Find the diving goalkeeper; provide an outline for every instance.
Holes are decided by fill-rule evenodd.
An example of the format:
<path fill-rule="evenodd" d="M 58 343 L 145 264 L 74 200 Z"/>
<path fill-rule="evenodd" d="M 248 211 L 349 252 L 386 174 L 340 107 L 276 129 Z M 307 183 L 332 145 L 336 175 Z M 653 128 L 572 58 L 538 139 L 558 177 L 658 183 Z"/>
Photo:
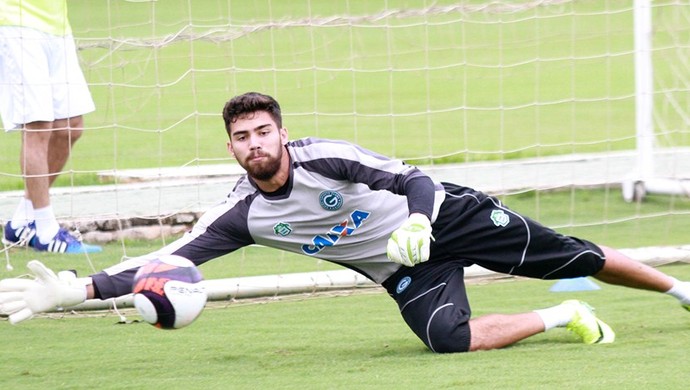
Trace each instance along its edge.
<path fill-rule="evenodd" d="M 73 306 L 89 298 L 106 299 L 130 293 L 134 274 L 142 264 L 161 254 L 175 254 L 189 259 L 198 265 L 251 244 L 258 244 L 330 261 L 355 270 L 384 287 L 397 304 L 406 323 L 431 351 L 441 353 L 486 350 L 504 347 L 556 327 L 567 327 L 587 344 L 612 343 L 616 335 L 583 301 L 571 300 L 529 312 L 472 317 L 463 279 L 465 267 L 475 264 L 500 273 L 542 279 L 558 279 L 592 276 L 603 282 L 664 293 L 676 297 L 685 308 L 690 307 L 690 283 L 677 280 L 653 268 L 630 259 L 619 252 L 578 238 L 565 236 L 507 208 L 497 199 L 474 189 L 448 183 L 437 183 L 418 169 L 346 142 L 309 138 L 290 141 L 282 120 L 279 103 L 270 96 L 251 92 L 232 98 L 223 109 L 228 151 L 246 171 L 225 200 L 205 213 L 190 232 L 154 253 L 117 264 L 87 278 L 64 280 L 38 262 L 28 264 L 37 278 L 0 280 L 0 309 L 9 315 L 9 321 L 15 324 L 52 308 Z"/>

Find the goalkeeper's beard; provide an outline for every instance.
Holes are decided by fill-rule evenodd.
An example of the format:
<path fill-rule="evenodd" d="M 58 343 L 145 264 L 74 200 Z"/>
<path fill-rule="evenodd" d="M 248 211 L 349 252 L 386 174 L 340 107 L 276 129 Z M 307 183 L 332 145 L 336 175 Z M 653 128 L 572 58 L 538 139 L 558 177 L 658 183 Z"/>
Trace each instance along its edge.
<path fill-rule="evenodd" d="M 283 149 L 280 148 L 277 156 L 274 157 L 268 154 L 262 152 L 250 154 L 241 165 L 246 170 L 248 175 L 254 179 L 260 181 L 267 181 L 274 177 L 279 170 L 282 158 Z M 257 156 L 257 154 L 265 159 L 260 162 L 255 162 L 251 160 Z"/>

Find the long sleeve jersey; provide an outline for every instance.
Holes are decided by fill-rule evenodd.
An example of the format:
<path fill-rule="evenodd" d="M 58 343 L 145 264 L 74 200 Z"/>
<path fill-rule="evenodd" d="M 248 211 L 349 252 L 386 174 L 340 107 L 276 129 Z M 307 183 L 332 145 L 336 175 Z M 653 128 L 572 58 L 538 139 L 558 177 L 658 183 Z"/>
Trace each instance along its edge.
<path fill-rule="evenodd" d="M 158 255 L 173 254 L 186 257 L 198 265 L 248 245 L 258 244 L 333 262 L 357 271 L 380 284 L 401 266 L 388 260 L 386 253 L 387 242 L 392 232 L 402 225 L 412 212 L 426 214 L 433 221 L 444 198 L 444 188 L 417 169 L 400 161 L 390 159 L 346 142 L 309 138 L 290 142 L 285 146 L 290 157 L 290 171 L 288 181 L 280 190 L 272 193 L 262 192 L 247 175 L 240 178 L 235 187 L 224 201 L 207 211 L 189 232 L 174 242 L 151 254 L 123 262 L 92 276 L 98 297 L 104 299 L 129 293 L 134 273 L 139 267 Z"/>

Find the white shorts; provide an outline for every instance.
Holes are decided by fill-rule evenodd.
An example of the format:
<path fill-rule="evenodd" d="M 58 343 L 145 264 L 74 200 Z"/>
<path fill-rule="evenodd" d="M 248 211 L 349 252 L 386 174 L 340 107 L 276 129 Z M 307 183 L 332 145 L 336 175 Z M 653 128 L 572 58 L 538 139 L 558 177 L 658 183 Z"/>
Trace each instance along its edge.
<path fill-rule="evenodd" d="M 3 25 L 0 29 L 0 115 L 5 131 L 21 129 L 24 124 L 39 121 L 51 122 L 58 119 L 65 119 L 85 114 L 95 110 L 95 106 L 78 61 L 73 36 L 56 36 L 28 28 Z"/>

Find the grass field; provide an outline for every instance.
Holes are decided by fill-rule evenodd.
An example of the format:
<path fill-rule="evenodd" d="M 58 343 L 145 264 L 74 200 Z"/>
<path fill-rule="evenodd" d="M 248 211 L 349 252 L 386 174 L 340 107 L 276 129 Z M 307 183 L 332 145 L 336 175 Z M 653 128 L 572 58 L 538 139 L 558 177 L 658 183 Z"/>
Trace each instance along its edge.
<path fill-rule="evenodd" d="M 330 2 L 282 0 L 253 1 L 172 0 L 149 2 L 69 0 L 70 12 L 85 72 L 98 109 L 86 117 L 88 131 L 78 144 L 60 186 L 98 184 L 98 170 L 174 166 L 196 161 L 227 161 L 220 111 L 227 98 L 251 89 L 274 94 L 282 103 L 291 138 L 311 135 L 352 140 L 376 151 L 416 163 L 469 161 L 632 149 L 635 145 L 632 20 L 629 1 L 579 1 L 513 13 L 431 13 L 376 19 L 382 12 L 401 9 L 422 10 L 431 2 L 400 0 Z M 470 354 L 432 355 L 404 324 L 393 302 L 382 291 L 347 292 L 342 296 L 288 297 L 251 302 L 212 303 L 194 325 L 178 331 L 160 331 L 144 323 L 119 324 L 113 313 L 82 313 L 38 318 L 16 327 L 0 321 L 1 354 L 0 385 L 3 389 L 90 388 L 251 389 L 456 388 L 641 388 L 682 389 L 690 380 L 685 364 L 690 316 L 669 297 L 604 285 L 601 290 L 567 294 L 547 292 L 552 282 L 515 280 L 468 287 L 475 314 L 524 311 L 548 306 L 569 298 L 587 299 L 619 334 L 614 345 L 586 346 L 560 328 L 503 350 Z M 509 206 L 563 232 L 616 247 L 687 244 L 689 199 L 654 195 L 641 204 L 622 203 L 617 188 L 593 191 L 534 192 L 502 197 Z M 201 266 L 206 279 L 336 269 L 336 265 L 253 246 Z M 82 276 L 116 263 L 122 256 L 135 256 L 160 248 L 162 241 L 107 244 L 103 253 L 84 258 L 13 250 L 7 254 L 14 271 L 0 270 L 0 278 L 24 274 L 26 261 L 37 257 L 55 269 L 76 269 Z M 0 191 L 22 188 L 18 166 L 19 134 L 6 134 L 0 144 Z M 667 53 L 679 48 L 672 38 L 657 30 L 658 54 L 657 82 L 680 91 L 679 106 L 688 105 Z M 662 103 L 663 146 L 689 146 L 690 138 L 683 117 Z M 687 22 L 660 7 L 654 15 L 687 39 Z M 661 268 L 679 278 L 690 279 L 690 267 L 686 263 Z M 303 24 L 303 20 L 327 21 L 344 14 L 352 17 L 345 24 Z M 432 3 L 440 7 L 458 2 L 441 0 Z M 139 318 L 133 311 L 126 312 L 129 321 Z"/>
<path fill-rule="evenodd" d="M 117 315 L 100 313 L 69 315 L 63 318 L 38 318 L 17 326 L 0 323 L 3 342 L 0 382 L 8 389 L 155 388 L 180 389 L 350 389 L 399 388 L 403 389 L 500 388 L 548 389 L 638 388 L 685 389 L 690 378 L 686 368 L 690 315 L 670 297 L 600 284 L 601 290 L 572 293 L 553 293 L 548 291 L 553 281 L 512 280 L 482 285 L 470 285 L 468 291 L 475 315 L 493 312 L 516 312 L 545 307 L 570 298 L 584 299 L 598 309 L 598 314 L 617 331 L 615 344 L 587 346 L 561 328 L 538 335 L 506 349 L 468 354 L 437 355 L 429 352 L 404 324 L 393 301 L 383 292 L 359 293 L 337 297 L 285 298 L 250 304 L 240 302 L 210 306 L 194 324 L 181 330 L 162 331 L 143 323 L 119 324 Z M 686 264 L 663 266 L 663 270 L 679 278 L 690 279 L 690 267 Z M 125 312 L 129 321 L 138 320 L 136 313 Z"/>
<path fill-rule="evenodd" d="M 0 383 L 10 389 L 148 388 L 193 389 L 211 388 L 228 389 L 263 388 L 290 389 L 413 388 L 547 388 L 564 387 L 576 389 L 644 387 L 670 389 L 685 388 L 690 376 L 684 369 L 685 350 L 690 346 L 683 336 L 690 326 L 690 315 L 668 297 L 606 285 L 601 290 L 573 293 L 550 293 L 551 281 L 512 280 L 471 286 L 468 291 L 475 315 L 497 312 L 516 312 L 550 306 L 568 298 L 588 300 L 619 334 L 615 345 L 587 346 L 560 328 L 502 350 L 469 354 L 432 355 L 404 324 L 393 302 L 381 290 L 347 291 L 340 294 L 271 298 L 260 300 L 211 303 L 197 322 L 182 330 L 162 331 L 140 322 L 121 324 L 115 313 L 97 312 L 43 316 L 15 327 L 0 320 L 3 347 Z M 571 233 L 616 246 L 636 246 L 686 243 L 689 219 L 685 216 L 653 218 L 589 227 L 585 221 L 603 214 L 616 219 L 616 205 L 604 209 L 604 191 L 588 191 L 587 202 L 577 202 L 575 213 L 561 212 L 572 198 L 561 192 L 540 199 L 542 217 L 554 224 L 565 224 L 575 214 L 583 227 L 566 229 Z M 264 248 L 252 247 L 203 264 L 200 268 L 207 279 L 337 269 L 335 265 Z M 122 255 L 135 256 L 160 248 L 162 241 L 132 241 L 105 246 L 104 252 L 85 258 L 12 249 L 9 254 L 14 271 L 0 271 L 1 278 L 25 274 L 25 262 L 36 257 L 55 269 L 76 269 L 81 276 L 114 264 Z M 515 208 L 526 213 L 536 212 L 534 195 L 524 194 L 504 199 Z M 690 265 L 680 264 L 660 267 L 680 279 L 690 279 Z M 638 212 L 654 214 L 656 207 L 665 208 L 668 200 L 653 198 L 639 206 Z M 123 312 L 129 322 L 140 320 L 133 310 Z"/>

